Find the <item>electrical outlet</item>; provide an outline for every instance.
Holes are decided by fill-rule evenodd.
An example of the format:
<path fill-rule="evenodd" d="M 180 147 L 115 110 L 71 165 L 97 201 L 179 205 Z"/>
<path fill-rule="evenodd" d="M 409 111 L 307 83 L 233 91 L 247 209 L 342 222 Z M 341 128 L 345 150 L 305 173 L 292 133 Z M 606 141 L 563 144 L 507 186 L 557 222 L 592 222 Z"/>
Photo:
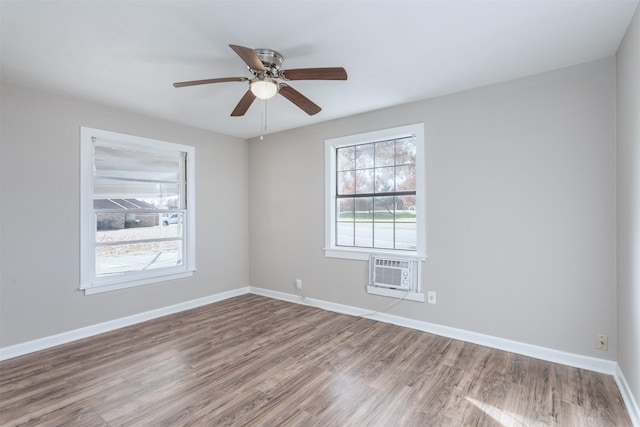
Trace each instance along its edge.
<path fill-rule="evenodd" d="M 428 291 L 427 298 L 428 303 L 431 304 L 436 304 L 436 292 L 434 291 Z"/>
<path fill-rule="evenodd" d="M 302 280 L 300 279 L 296 279 L 296 287 L 298 290 L 302 290 Z"/>
<path fill-rule="evenodd" d="M 607 351 L 608 351 L 608 336 L 603 334 L 597 334 L 596 337 L 596 349 Z"/>

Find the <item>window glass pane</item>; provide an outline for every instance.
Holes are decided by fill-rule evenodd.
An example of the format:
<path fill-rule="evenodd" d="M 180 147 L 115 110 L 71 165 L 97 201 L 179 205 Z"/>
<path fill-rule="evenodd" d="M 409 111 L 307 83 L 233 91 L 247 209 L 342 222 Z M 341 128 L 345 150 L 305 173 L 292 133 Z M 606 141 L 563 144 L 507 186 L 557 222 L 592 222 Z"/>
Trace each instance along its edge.
<path fill-rule="evenodd" d="M 355 168 L 355 146 L 337 148 L 337 171 L 354 170 Z"/>
<path fill-rule="evenodd" d="M 373 223 L 369 222 L 355 221 L 355 246 L 364 247 L 373 247 Z"/>
<path fill-rule="evenodd" d="M 173 214 L 165 217 L 163 214 L 162 223 L 159 218 L 161 215 L 156 213 L 152 214 L 144 214 L 100 213 L 96 215 L 96 244 L 99 246 L 106 243 L 126 243 L 141 240 L 160 239 L 183 238 L 182 213 Z M 156 225 L 148 225 L 153 221 Z"/>
<path fill-rule="evenodd" d="M 416 196 L 396 196 L 396 222 L 416 222 Z"/>
<path fill-rule="evenodd" d="M 337 206 L 337 216 L 336 214 L 337 221 L 354 221 L 354 207 L 355 203 L 353 198 L 349 198 L 347 199 L 338 199 Z"/>
<path fill-rule="evenodd" d="M 182 230 L 184 222 L 184 216 L 182 213 L 178 212 L 179 213 L 167 214 L 162 215 L 160 223 L 164 228 L 164 230 L 168 230 L 175 229 Z M 170 227 L 173 225 L 174 227 Z"/>
<path fill-rule="evenodd" d="M 416 230 L 416 222 L 411 223 L 397 222 L 395 225 L 395 245 L 396 249 L 411 250 L 416 250 L 416 241 L 417 237 Z"/>
<path fill-rule="evenodd" d="M 375 193 L 386 192 L 390 192 L 394 191 L 394 167 L 393 166 L 389 167 L 375 168 Z"/>
<path fill-rule="evenodd" d="M 395 208 L 394 203 L 395 199 L 392 195 L 387 197 L 375 197 L 374 200 L 374 218 L 373 218 L 375 222 L 393 222 L 394 220 Z"/>
<path fill-rule="evenodd" d="M 102 277 L 129 272 L 135 272 L 169 267 L 173 267 L 182 265 L 182 241 L 167 241 L 163 242 L 158 242 L 138 243 L 96 247 L 96 277 Z"/>
<path fill-rule="evenodd" d="M 355 146 L 355 153 L 356 169 L 373 168 L 374 166 L 374 144 L 364 144 Z"/>
<path fill-rule="evenodd" d="M 394 141 L 383 141 L 375 144 L 375 167 L 393 166 L 395 164 Z"/>
<path fill-rule="evenodd" d="M 374 187 L 374 169 L 367 169 L 363 170 L 356 170 L 356 194 L 373 193 Z"/>
<path fill-rule="evenodd" d="M 385 197 L 374 197 L 374 247 L 379 248 L 394 249 L 394 232 L 395 210 L 395 202 L 396 198 L 393 196 L 389 196 Z"/>
<path fill-rule="evenodd" d="M 109 209 L 118 208 L 118 202 L 114 203 L 102 202 L 104 200 L 124 199 L 127 200 L 135 199 L 147 203 L 147 206 L 137 204 L 143 208 L 168 209 L 184 209 L 181 196 L 184 192 L 182 183 L 162 183 L 131 180 L 116 179 L 105 177 L 94 177 L 94 208 L 99 209 Z M 96 205 L 96 201 L 101 201 L 98 205 Z M 127 204 L 124 208 L 129 208 Z"/>
<path fill-rule="evenodd" d="M 118 212 L 114 213 L 96 213 L 96 243 L 139 240 L 149 239 L 183 237 L 183 213 L 166 214 L 154 213 L 145 213 Z"/>
<path fill-rule="evenodd" d="M 94 210 L 108 209 L 112 209 L 124 211 L 131 210 L 151 209 L 155 209 L 155 207 L 142 200 L 134 199 L 112 198 L 114 199 L 93 199 Z"/>
<path fill-rule="evenodd" d="M 416 147 L 415 140 L 411 137 L 403 139 L 396 141 L 396 165 L 411 164 L 416 164 Z"/>
<path fill-rule="evenodd" d="M 374 225 L 374 234 L 375 238 L 374 243 L 374 247 L 379 248 L 394 249 L 394 224 L 391 222 L 375 222 Z"/>
<path fill-rule="evenodd" d="M 354 222 L 338 222 L 336 225 L 336 244 L 340 246 L 354 246 Z"/>
<path fill-rule="evenodd" d="M 396 166 L 396 191 L 415 191 L 416 187 L 416 180 L 415 165 L 406 165 L 404 166 Z"/>
<path fill-rule="evenodd" d="M 372 197 L 361 197 L 355 199 L 355 217 L 356 221 L 372 221 L 373 199 Z"/>
<path fill-rule="evenodd" d="M 337 189 L 338 195 L 351 194 L 355 193 L 356 180 L 355 182 L 355 171 L 349 171 L 345 172 L 337 172 Z"/>

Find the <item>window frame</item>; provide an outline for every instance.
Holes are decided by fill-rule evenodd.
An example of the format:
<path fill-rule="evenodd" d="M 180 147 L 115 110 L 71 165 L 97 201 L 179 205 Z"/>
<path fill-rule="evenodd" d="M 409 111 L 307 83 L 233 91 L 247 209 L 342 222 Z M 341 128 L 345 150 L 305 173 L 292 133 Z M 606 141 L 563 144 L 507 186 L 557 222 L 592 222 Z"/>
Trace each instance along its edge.
<path fill-rule="evenodd" d="M 426 202 L 425 167 L 426 163 L 424 137 L 424 123 L 418 123 L 335 138 L 325 139 L 325 244 L 324 251 L 326 257 L 362 260 L 368 260 L 371 255 L 409 258 L 423 260 L 427 259 L 426 240 Z M 396 249 L 385 249 L 358 247 L 336 246 L 336 194 L 337 190 L 336 175 L 336 152 L 338 148 L 349 146 L 379 142 L 388 140 L 405 138 L 410 136 L 415 137 L 416 147 L 416 250 Z"/>
<path fill-rule="evenodd" d="M 87 295 L 182 278 L 189 277 L 196 271 L 195 258 L 195 147 L 86 127 L 80 127 L 80 160 L 81 164 L 80 191 L 80 287 Z M 186 205 L 179 211 L 183 212 L 183 263 L 179 266 L 140 271 L 127 272 L 109 277 L 96 277 L 96 211 L 93 204 L 94 186 L 94 138 L 113 146 L 157 153 L 186 153 L 186 163 L 185 180 L 187 184 L 185 192 Z"/>

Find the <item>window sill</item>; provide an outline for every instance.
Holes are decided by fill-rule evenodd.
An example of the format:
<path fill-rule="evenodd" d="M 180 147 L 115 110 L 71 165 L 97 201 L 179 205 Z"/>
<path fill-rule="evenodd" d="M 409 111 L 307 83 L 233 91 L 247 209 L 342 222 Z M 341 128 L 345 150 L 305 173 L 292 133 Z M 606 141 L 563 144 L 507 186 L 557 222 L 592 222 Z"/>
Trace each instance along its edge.
<path fill-rule="evenodd" d="M 399 258 L 416 259 L 422 261 L 426 261 L 426 255 L 408 251 L 392 251 L 375 249 L 361 248 L 341 248 L 333 247 L 331 248 L 324 248 L 325 253 L 325 257 L 368 261 L 371 255 L 380 256 L 386 256 L 392 258 Z"/>
<path fill-rule="evenodd" d="M 193 277 L 193 271 L 187 271 L 183 272 L 153 277 L 149 277 L 141 279 L 115 283 L 105 284 L 98 284 L 80 289 L 84 291 L 85 295 L 89 295 L 123 289 L 145 285 L 155 283 L 172 280 L 189 277 Z"/>

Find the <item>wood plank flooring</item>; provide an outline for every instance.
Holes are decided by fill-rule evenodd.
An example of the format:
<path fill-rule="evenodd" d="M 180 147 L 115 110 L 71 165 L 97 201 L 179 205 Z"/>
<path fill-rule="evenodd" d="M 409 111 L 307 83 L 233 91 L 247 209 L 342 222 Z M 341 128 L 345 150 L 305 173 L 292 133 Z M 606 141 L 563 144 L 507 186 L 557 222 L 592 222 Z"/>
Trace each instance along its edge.
<path fill-rule="evenodd" d="M 184 425 L 319 426 L 632 426 L 613 377 L 365 319 L 253 295 L 242 296 L 6 361 L 0 363 L 0 423 L 4 426 L 180 426 Z"/>

